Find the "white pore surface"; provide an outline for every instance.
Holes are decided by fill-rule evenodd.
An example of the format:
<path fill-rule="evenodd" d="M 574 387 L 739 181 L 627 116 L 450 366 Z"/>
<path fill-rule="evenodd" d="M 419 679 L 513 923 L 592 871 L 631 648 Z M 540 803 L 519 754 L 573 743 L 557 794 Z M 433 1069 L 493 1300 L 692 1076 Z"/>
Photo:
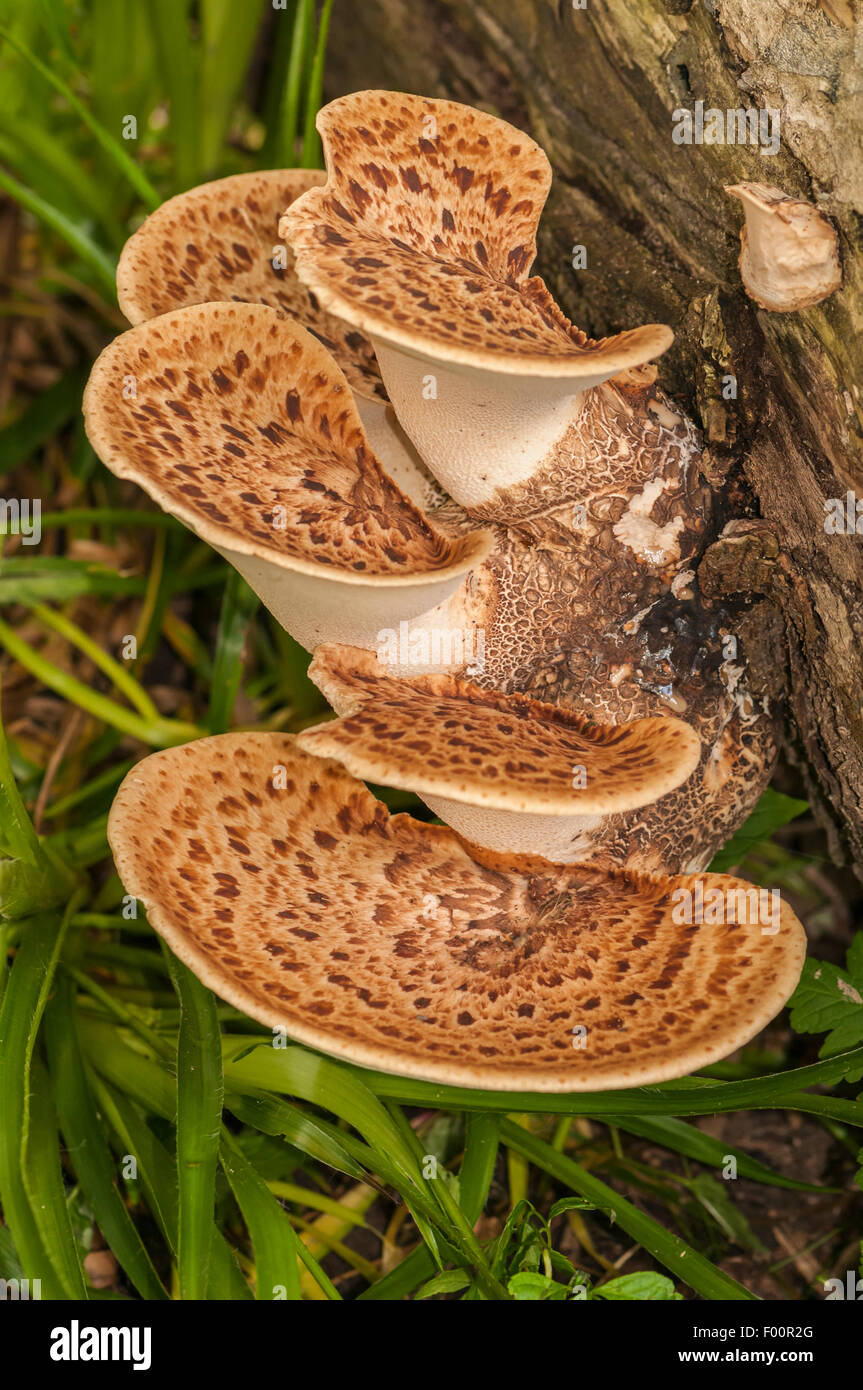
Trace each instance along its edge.
<path fill-rule="evenodd" d="M 499 810 L 457 802 L 445 797 L 422 794 L 421 799 L 443 822 L 471 843 L 500 853 L 526 853 L 542 856 L 556 863 L 576 863 L 587 857 L 594 845 L 594 831 L 602 824 L 601 815 L 556 815 L 544 813 Z"/>
<path fill-rule="evenodd" d="M 464 583 L 465 573 L 448 571 L 435 578 L 419 578 L 416 583 L 347 582 L 321 575 L 307 574 L 286 568 L 256 556 L 242 555 L 226 548 L 217 549 L 236 568 L 285 630 L 310 653 L 321 643 L 338 643 L 377 650 L 381 630 L 398 626 L 401 620 L 412 620 L 436 605 L 442 603 Z"/>
<path fill-rule="evenodd" d="M 371 448 L 388 475 L 408 498 L 423 510 L 427 510 L 432 500 L 430 493 L 430 480 L 417 464 L 413 447 L 384 401 L 364 399 L 358 396 L 354 399 Z"/>
<path fill-rule="evenodd" d="M 567 429 L 578 407 L 580 393 L 604 380 L 610 373 L 576 379 L 516 376 L 477 368 L 460 367 L 409 354 L 372 338 L 381 372 L 399 421 L 422 458 L 444 488 L 459 504 L 470 509 L 492 499 L 498 490 L 529 478 Z"/>

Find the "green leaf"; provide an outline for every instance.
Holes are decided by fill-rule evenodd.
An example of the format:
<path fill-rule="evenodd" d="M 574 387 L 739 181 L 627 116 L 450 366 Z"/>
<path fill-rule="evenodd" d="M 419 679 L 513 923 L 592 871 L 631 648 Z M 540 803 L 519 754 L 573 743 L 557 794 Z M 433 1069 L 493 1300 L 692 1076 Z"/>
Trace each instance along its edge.
<path fill-rule="evenodd" d="M 215 169 L 227 133 L 261 19 L 262 0 L 205 0 L 201 0 L 200 15 L 203 45 L 201 92 L 201 172 L 205 176 Z"/>
<path fill-rule="evenodd" d="M 495 1115 L 476 1113 L 468 1113 L 465 1123 L 465 1151 L 459 1174 L 459 1187 L 461 1204 L 469 1221 L 474 1225 L 484 1209 L 495 1168 L 499 1147 L 500 1119 Z"/>
<path fill-rule="evenodd" d="M 145 0 L 150 27 L 158 58 L 160 72 L 166 83 L 170 111 L 168 132 L 175 156 L 175 183 L 178 191 L 186 190 L 198 181 L 201 172 L 199 158 L 200 125 L 199 110 L 200 72 L 200 54 L 191 41 L 189 25 L 189 0 Z"/>
<path fill-rule="evenodd" d="M 739 865 L 756 846 L 770 838 L 775 831 L 807 810 L 809 803 L 782 794 L 768 787 L 762 794 L 757 805 L 745 822 L 713 860 L 709 867 L 709 872 L 724 872 L 734 866 Z"/>
<path fill-rule="evenodd" d="M 823 1058 L 830 1058 L 863 1044 L 863 931 L 854 937 L 847 955 L 847 971 L 830 963 L 807 959 L 805 963 L 802 978 L 790 1000 L 790 1022 L 795 1031 L 802 1033 L 828 1033 L 818 1054 Z M 863 1058 L 858 1066 L 848 1072 L 845 1078 L 851 1082 L 860 1080 L 863 1075 Z"/>
<path fill-rule="evenodd" d="M 436 1295 L 457 1292 L 470 1286 L 471 1281 L 470 1276 L 466 1271 L 460 1269 L 444 1271 L 434 1277 L 419 1288 L 416 1293 L 416 1300 L 426 1299 Z"/>
<path fill-rule="evenodd" d="M 286 88 L 283 97 L 282 156 L 287 167 L 292 167 L 297 160 L 296 147 L 299 125 L 299 116 L 303 93 L 306 67 L 314 39 L 314 27 L 315 23 L 314 0 L 300 0 L 294 19 Z"/>
<path fill-rule="evenodd" d="M 537 1273 L 524 1271 L 514 1274 L 508 1281 L 507 1288 L 512 1297 L 518 1301 L 560 1301 L 567 1298 L 568 1292 L 566 1286 L 555 1282 L 551 1277 Z"/>
<path fill-rule="evenodd" d="M 746 1218 L 733 1201 L 730 1190 L 731 1184 L 718 1180 L 710 1174 L 702 1173 L 685 1183 L 688 1188 L 720 1228 L 725 1236 L 744 1249 L 764 1253 L 766 1248 L 752 1230 Z"/>
<path fill-rule="evenodd" d="M 675 1291 L 672 1281 L 665 1276 L 652 1272 L 639 1272 L 619 1277 L 591 1290 L 589 1297 L 595 1299 L 638 1301 L 663 1301 L 680 1300 L 682 1296 Z"/>
<path fill-rule="evenodd" d="M 56 1110 L 51 1077 L 40 1058 L 35 1058 L 32 1066 L 21 1158 L 24 1182 L 41 1239 L 69 1299 L 87 1299 L 88 1292 L 68 1209 L 60 1157 L 60 1146 Z"/>
<path fill-rule="evenodd" d="M 0 721 L 0 849 L 33 868 L 41 867 L 42 862 L 39 841 L 23 802 L 12 770 L 4 728 Z M 5 896 L 0 883 L 0 916 L 2 912 Z"/>
<path fill-rule="evenodd" d="M 596 1210 L 595 1203 L 583 1197 L 569 1197 L 555 1202 L 550 1211 L 548 1217 L 549 1222 L 569 1210 L 588 1211 Z"/>

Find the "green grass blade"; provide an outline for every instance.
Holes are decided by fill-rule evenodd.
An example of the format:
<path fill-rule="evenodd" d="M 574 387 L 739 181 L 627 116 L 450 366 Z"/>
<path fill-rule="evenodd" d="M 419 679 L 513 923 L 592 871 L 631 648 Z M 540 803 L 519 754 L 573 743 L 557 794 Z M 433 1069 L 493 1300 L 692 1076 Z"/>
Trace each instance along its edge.
<path fill-rule="evenodd" d="M 296 149 L 307 59 L 313 41 L 315 17 L 313 0 L 299 0 L 299 4 L 295 15 L 285 92 L 283 100 L 282 161 L 287 167 L 293 167 L 297 159 Z"/>
<path fill-rule="evenodd" d="M 321 104 L 325 57 L 333 0 L 324 0 L 317 35 L 306 97 L 306 107 L 301 162 L 303 168 L 317 168 L 323 166 L 321 143 L 315 125 L 316 116 Z"/>
<path fill-rule="evenodd" d="M 51 989 L 66 922 L 54 913 L 30 919 L 22 935 L 0 1008 L 0 1203 L 26 1277 L 41 1280 L 43 1298 L 64 1298 L 63 1284 L 47 1255 L 24 1184 L 21 1167 L 22 1144 L 26 1144 L 27 1095 L 35 1039 Z"/>
<path fill-rule="evenodd" d="M 823 1193 L 829 1189 L 784 1176 L 767 1167 L 741 1150 L 709 1135 L 684 1121 L 671 1117 L 639 1118 L 623 1116 L 607 1116 L 606 1123 L 714 1168 L 721 1169 L 729 1156 L 736 1160 L 738 1174 L 743 1177 L 776 1187 L 813 1193 Z"/>
<path fill-rule="evenodd" d="M 750 1300 L 756 1297 L 735 1280 L 721 1271 L 697 1251 L 578 1164 L 520 1126 L 504 1119 L 501 1126 L 501 1139 L 557 1180 L 592 1202 L 675 1276 L 705 1298 L 716 1300 Z"/>
<path fill-rule="evenodd" d="M 465 1119 L 466 1131 L 465 1151 L 459 1174 L 460 1200 L 466 1215 L 471 1224 L 475 1224 L 484 1209 L 495 1168 L 499 1148 L 500 1126 L 499 1118 L 492 1114 L 469 1113 Z"/>
<path fill-rule="evenodd" d="M 0 475 L 27 461 L 43 444 L 54 436 L 80 409 L 82 392 L 88 374 L 86 369 L 75 367 L 64 373 L 55 384 L 35 398 L 18 418 L 0 431 Z"/>
<path fill-rule="evenodd" d="M 263 115 L 266 128 L 266 136 L 260 155 L 262 169 L 278 167 L 286 162 L 282 145 L 286 91 L 285 75 L 288 69 L 294 29 L 299 0 L 290 0 L 290 7 L 275 12 L 275 39 L 267 81 Z"/>
<path fill-rule="evenodd" d="M 192 42 L 189 31 L 189 0 L 146 0 L 147 12 L 158 58 L 160 73 L 166 87 L 170 110 L 168 131 L 175 155 L 175 191 L 184 191 L 200 180 L 199 147 L 199 55 Z"/>
<path fill-rule="evenodd" d="M 226 1107 L 242 1122 L 270 1136 L 283 1138 L 294 1147 L 315 1160 L 326 1164 L 335 1170 L 355 1179 L 361 1180 L 366 1176 L 363 1168 L 353 1159 L 339 1139 L 331 1134 L 316 1118 L 296 1109 L 287 1103 L 269 1096 L 242 1096 L 228 1090 L 226 1097 Z"/>
<path fill-rule="evenodd" d="M 231 569 L 222 602 L 213 668 L 208 726 L 211 733 L 225 732 L 229 726 L 242 675 L 244 648 L 248 630 L 261 601 L 236 570 Z"/>
<path fill-rule="evenodd" d="M 158 1300 L 168 1298 L 141 1238 L 124 1204 L 118 1185 L 118 1173 L 103 1132 L 82 1059 L 77 1033 L 74 987 L 67 976 L 60 982 L 46 1014 L 45 1029 L 49 1063 L 56 1087 L 61 1129 L 75 1172 L 109 1247 L 142 1298 Z"/>
<path fill-rule="evenodd" d="M 200 17 L 203 45 L 200 132 L 202 175 L 211 175 L 219 159 L 261 20 L 262 0 L 245 0 L 239 4 L 234 0 L 200 0 Z"/>
<path fill-rule="evenodd" d="M 816 1104 L 824 1100 L 839 1103 L 831 1097 L 801 1096 L 803 1087 L 838 1084 L 863 1061 L 863 1046 L 831 1059 L 778 1073 L 731 1082 L 720 1082 L 698 1077 L 636 1089 L 556 1094 L 478 1090 L 414 1081 L 364 1069 L 355 1069 L 369 1090 L 381 1098 L 394 1099 L 403 1104 L 446 1109 L 467 1109 L 583 1115 L 598 1118 L 613 1115 L 698 1115 L 730 1110 L 788 1108 L 792 1098 L 797 1109 L 801 1100 Z M 863 1104 L 843 1101 L 848 1122 L 863 1124 Z"/>
<path fill-rule="evenodd" d="M 21 1155 L 21 1164 L 24 1183 L 42 1242 L 68 1299 L 87 1299 L 88 1291 L 69 1214 L 60 1159 L 60 1149 L 56 1108 L 50 1076 L 40 1058 L 33 1059 Z"/>
<path fill-rule="evenodd" d="M 41 864 L 41 855 L 39 841 L 18 789 L 10 761 L 9 750 L 3 725 L 0 720 L 0 849 L 33 868 Z"/>
<path fill-rule="evenodd" d="M 214 995 L 195 978 L 194 974 L 165 948 L 181 1010 L 177 1057 L 177 1148 L 179 1211 L 178 1264 L 180 1295 L 184 1299 L 206 1298 L 211 1257 L 215 1188 L 224 1089 L 219 1025 Z"/>
<path fill-rule="evenodd" d="M 0 619 L 0 642 L 13 657 L 45 685 L 103 722 L 152 746 L 161 747 L 178 744 L 200 736 L 201 732 L 196 726 L 168 719 L 148 720 L 118 704 L 58 667 L 34 650 L 4 622 Z"/>
<path fill-rule="evenodd" d="M 0 168 L 0 188 L 52 231 L 59 235 L 92 271 L 100 289 L 112 303 L 116 298 L 115 283 L 115 265 L 108 253 L 91 238 L 87 232 L 73 222 L 61 211 L 5 171 Z"/>
<path fill-rule="evenodd" d="M 285 1211 L 226 1130 L 221 1140 L 221 1162 L 251 1237 L 256 1265 L 256 1297 L 260 1302 L 276 1298 L 299 1302 L 301 1295 L 297 1261 L 299 1241 Z"/>
<path fill-rule="evenodd" d="M 62 613 L 40 604 L 34 606 L 33 613 L 38 619 L 73 645 L 104 673 L 119 692 L 124 695 L 132 706 L 146 720 L 158 723 L 161 719 L 158 710 L 147 693 L 122 662 L 112 657 L 92 638 Z"/>
<path fill-rule="evenodd" d="M 120 142 L 105 129 L 63 79 L 48 67 L 20 40 L 4 27 L 0 26 L 0 34 L 24 59 L 39 75 L 60 93 L 93 134 L 97 142 L 142 198 L 150 211 L 155 210 L 163 200 L 145 175 L 130 157 Z"/>

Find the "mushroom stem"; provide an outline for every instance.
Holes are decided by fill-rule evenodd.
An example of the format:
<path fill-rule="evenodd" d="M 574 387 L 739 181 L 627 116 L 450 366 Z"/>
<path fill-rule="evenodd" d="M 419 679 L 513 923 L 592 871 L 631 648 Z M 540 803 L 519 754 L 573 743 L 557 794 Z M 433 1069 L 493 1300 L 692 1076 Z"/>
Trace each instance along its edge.
<path fill-rule="evenodd" d="M 449 365 L 435 358 L 413 355 L 373 337 L 376 355 L 389 396 L 408 436 L 439 482 L 459 504 L 469 509 L 489 504 L 499 491 L 530 479 L 567 431 L 579 412 L 584 390 L 601 383 L 614 373 L 610 370 L 580 379 L 512 375 L 493 370 Z"/>

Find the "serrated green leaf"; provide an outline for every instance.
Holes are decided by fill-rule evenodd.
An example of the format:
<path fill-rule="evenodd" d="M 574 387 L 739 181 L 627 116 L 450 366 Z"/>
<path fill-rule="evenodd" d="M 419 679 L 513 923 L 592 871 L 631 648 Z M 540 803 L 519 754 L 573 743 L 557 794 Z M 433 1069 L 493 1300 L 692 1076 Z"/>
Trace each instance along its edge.
<path fill-rule="evenodd" d="M 825 1060 L 859 1046 L 863 1041 L 863 933 L 858 933 L 847 954 L 847 971 L 831 963 L 809 959 L 805 962 L 802 977 L 790 1001 L 790 1022 L 795 1031 L 802 1033 L 828 1033 L 818 1053 Z M 863 1060 L 848 1073 L 847 1079 L 853 1082 L 863 1078 Z"/>

